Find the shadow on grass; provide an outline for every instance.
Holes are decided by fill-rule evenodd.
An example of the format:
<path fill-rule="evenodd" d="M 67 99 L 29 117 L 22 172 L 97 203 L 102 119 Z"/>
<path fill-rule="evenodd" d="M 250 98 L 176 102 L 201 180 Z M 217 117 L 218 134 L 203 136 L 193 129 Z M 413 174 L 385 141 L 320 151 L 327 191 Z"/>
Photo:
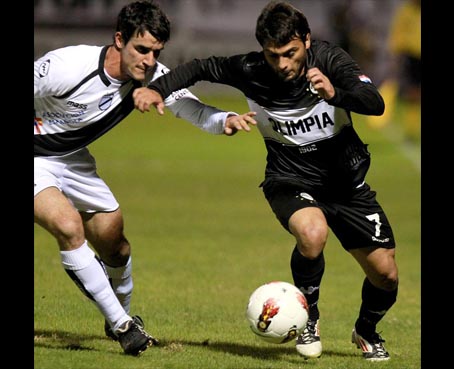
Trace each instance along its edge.
<path fill-rule="evenodd" d="M 202 341 L 172 340 L 160 340 L 160 344 L 155 349 L 175 350 L 179 351 L 186 346 L 199 347 L 205 348 L 209 350 L 232 354 L 243 357 L 246 356 L 256 359 L 275 361 L 282 361 L 285 355 L 288 362 L 301 363 L 301 357 L 296 354 L 295 348 L 292 344 L 284 345 L 272 345 L 260 347 L 229 342 L 212 342 L 208 339 Z M 34 335 L 34 342 L 35 346 L 49 349 L 57 349 L 86 351 L 102 351 L 91 346 L 85 344 L 85 341 L 101 339 L 111 340 L 107 336 L 80 334 L 70 332 L 50 330 L 35 330 Z M 358 355 L 338 351 L 324 350 L 322 356 L 337 357 L 355 357 Z"/>
<path fill-rule="evenodd" d="M 52 349 L 63 349 L 67 350 L 88 351 L 100 351 L 95 348 L 91 346 L 84 344 L 84 341 L 98 339 L 101 337 L 99 335 L 95 335 L 77 334 L 70 332 L 50 330 L 34 330 L 34 344 L 36 347 L 40 347 Z"/>
<path fill-rule="evenodd" d="M 184 347 L 184 345 L 199 347 L 205 347 L 210 350 L 222 352 L 244 357 L 247 356 L 256 359 L 270 360 L 279 361 L 283 360 L 284 356 L 294 357 L 295 356 L 295 359 L 286 358 L 286 360 L 290 362 L 301 363 L 301 358 L 296 352 L 295 346 L 291 344 L 285 345 L 272 345 L 260 347 L 234 343 L 230 342 L 212 342 L 208 339 L 199 342 L 180 340 L 171 341 L 161 340 L 159 347 L 167 348 L 176 345 L 180 345 Z M 358 355 L 355 354 L 329 350 L 323 350 L 323 356 L 338 357 L 355 357 Z"/>

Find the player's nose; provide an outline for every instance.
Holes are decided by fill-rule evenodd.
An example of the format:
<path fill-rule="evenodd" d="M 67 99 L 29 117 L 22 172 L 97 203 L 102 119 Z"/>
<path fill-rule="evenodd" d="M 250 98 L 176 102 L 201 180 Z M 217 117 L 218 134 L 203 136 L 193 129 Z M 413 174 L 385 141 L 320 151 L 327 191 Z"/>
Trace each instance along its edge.
<path fill-rule="evenodd" d="M 286 59 L 287 58 L 280 57 L 278 61 L 278 67 L 280 71 L 285 71 L 288 67 L 288 63 Z"/>
<path fill-rule="evenodd" d="M 153 52 L 151 52 L 147 54 L 144 60 L 144 64 L 148 67 L 153 67 L 155 65 L 156 61 L 156 57 L 155 57 Z"/>

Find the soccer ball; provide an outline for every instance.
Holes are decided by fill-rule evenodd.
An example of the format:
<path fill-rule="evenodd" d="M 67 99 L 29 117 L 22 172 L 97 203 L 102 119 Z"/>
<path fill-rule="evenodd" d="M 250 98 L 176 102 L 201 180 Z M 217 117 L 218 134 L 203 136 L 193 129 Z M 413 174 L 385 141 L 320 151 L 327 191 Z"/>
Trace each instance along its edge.
<path fill-rule="evenodd" d="M 263 285 L 257 288 L 250 296 L 246 311 L 246 318 L 253 333 L 265 341 L 269 343 L 279 344 L 286 343 L 297 337 L 305 328 L 308 318 L 308 305 L 304 295 L 295 285 L 281 281 L 274 281 Z"/>

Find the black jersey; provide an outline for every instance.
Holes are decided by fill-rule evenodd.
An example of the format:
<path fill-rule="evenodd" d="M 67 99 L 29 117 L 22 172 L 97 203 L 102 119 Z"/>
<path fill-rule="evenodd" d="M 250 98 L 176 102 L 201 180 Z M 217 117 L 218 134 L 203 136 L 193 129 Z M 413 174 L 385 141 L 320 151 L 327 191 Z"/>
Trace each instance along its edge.
<path fill-rule="evenodd" d="M 329 101 L 324 100 L 303 76 L 293 81 L 288 82 L 280 80 L 267 63 L 262 52 L 255 52 L 227 57 L 210 57 L 206 59 L 197 59 L 177 67 L 169 73 L 151 83 L 149 87 L 156 90 L 165 98 L 173 91 L 188 86 L 202 80 L 228 85 L 241 90 L 247 99 L 250 109 L 257 112 L 256 119 L 267 149 L 266 178 L 303 183 L 313 189 L 354 188 L 362 183 L 370 164 L 370 156 L 366 146 L 358 136 L 353 127 L 351 112 L 372 115 L 381 115 L 384 110 L 384 102 L 376 87 L 360 69 L 356 62 L 341 48 L 322 41 L 313 40 L 307 56 L 307 68 L 317 67 L 328 77 L 335 88 L 335 96 Z"/>

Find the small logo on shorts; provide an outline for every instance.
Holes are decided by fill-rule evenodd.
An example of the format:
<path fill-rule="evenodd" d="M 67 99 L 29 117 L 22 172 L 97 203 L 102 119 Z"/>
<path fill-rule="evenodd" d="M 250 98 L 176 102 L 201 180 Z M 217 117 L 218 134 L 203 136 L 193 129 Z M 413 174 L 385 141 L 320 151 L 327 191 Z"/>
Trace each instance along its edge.
<path fill-rule="evenodd" d="M 295 197 L 300 198 L 301 201 L 307 201 L 311 203 L 315 203 L 315 199 L 310 195 L 308 193 L 302 192 Z"/>

